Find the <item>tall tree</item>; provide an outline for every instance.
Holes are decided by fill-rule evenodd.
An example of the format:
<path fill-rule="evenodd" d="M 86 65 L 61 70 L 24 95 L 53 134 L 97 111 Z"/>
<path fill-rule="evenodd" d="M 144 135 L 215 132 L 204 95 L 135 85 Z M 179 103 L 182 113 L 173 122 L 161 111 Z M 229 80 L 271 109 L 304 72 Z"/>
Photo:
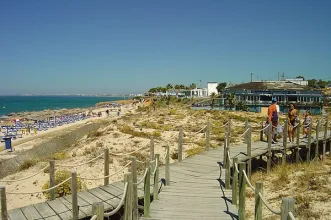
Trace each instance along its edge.
<path fill-rule="evenodd" d="M 193 89 L 197 88 L 196 84 L 195 83 L 191 83 L 193 84 L 190 84 L 189 89 Z"/>
<path fill-rule="evenodd" d="M 167 90 L 169 90 L 173 89 L 173 85 L 171 84 L 167 84 L 166 87 Z"/>
<path fill-rule="evenodd" d="M 216 88 L 219 94 L 223 93 L 223 91 L 227 85 L 227 83 L 226 82 L 222 82 L 221 84 L 220 82 Z"/>

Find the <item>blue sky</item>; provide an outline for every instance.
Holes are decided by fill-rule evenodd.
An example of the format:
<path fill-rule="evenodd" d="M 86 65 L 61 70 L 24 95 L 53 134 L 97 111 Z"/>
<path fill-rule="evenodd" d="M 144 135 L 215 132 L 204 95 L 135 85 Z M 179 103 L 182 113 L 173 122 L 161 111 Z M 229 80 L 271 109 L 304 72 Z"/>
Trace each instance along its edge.
<path fill-rule="evenodd" d="M 157 1 L 153 0 L 131 1 L 90 1 L 86 0 L 60 1 L 27 1 L 0 1 L 0 94 L 37 93 L 51 94 L 58 93 L 125 93 L 142 92 L 151 87 L 173 84 L 186 84 L 212 81 L 237 83 L 249 81 L 251 71 L 255 80 L 276 80 L 279 72 L 285 72 L 286 77 L 304 76 L 308 78 L 331 79 L 331 1 L 285 0 L 274 1 L 234 0 L 195 1 L 177 0 Z"/>

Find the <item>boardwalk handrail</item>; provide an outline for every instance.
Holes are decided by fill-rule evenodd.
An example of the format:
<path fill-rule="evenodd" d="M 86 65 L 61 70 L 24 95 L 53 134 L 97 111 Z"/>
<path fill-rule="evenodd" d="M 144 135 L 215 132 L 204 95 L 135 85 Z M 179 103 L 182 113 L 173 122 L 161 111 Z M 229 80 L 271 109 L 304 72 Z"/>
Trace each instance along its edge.
<path fill-rule="evenodd" d="M 16 182 L 28 179 L 33 177 L 39 174 L 44 171 L 48 168 L 49 168 L 50 165 L 48 165 L 46 166 L 39 171 L 38 172 L 26 177 L 18 179 L 12 180 L 0 180 L 0 182 Z"/>
<path fill-rule="evenodd" d="M 260 191 L 259 194 L 258 194 L 261 199 L 266 207 L 273 213 L 277 215 L 280 215 L 281 214 L 281 210 L 277 210 L 272 207 L 263 196 Z"/>
<path fill-rule="evenodd" d="M 76 178 L 78 178 L 84 180 L 99 180 L 113 176 L 117 174 L 127 167 L 133 162 L 131 161 L 129 162 L 125 165 L 119 169 L 119 170 L 114 173 L 110 174 L 109 175 L 96 178 L 80 177 L 80 176 Z"/>
<path fill-rule="evenodd" d="M 8 194 L 33 194 L 44 193 L 51 190 L 56 188 L 62 185 L 68 181 L 72 179 L 72 177 L 70 177 L 60 183 L 54 186 L 44 190 L 32 192 L 5 192 Z"/>
<path fill-rule="evenodd" d="M 129 183 L 125 183 L 124 190 L 122 197 L 118 205 L 115 209 L 110 212 L 104 214 L 105 217 L 109 217 L 113 215 L 118 212 L 118 211 L 121 207 L 123 204 L 127 194 L 128 184 Z"/>
<path fill-rule="evenodd" d="M 55 166 L 64 167 L 76 167 L 85 165 L 90 163 L 98 159 L 104 155 L 104 153 L 103 153 L 99 155 L 98 156 L 90 160 L 83 163 L 77 164 L 68 165 L 62 164 L 55 164 Z"/>

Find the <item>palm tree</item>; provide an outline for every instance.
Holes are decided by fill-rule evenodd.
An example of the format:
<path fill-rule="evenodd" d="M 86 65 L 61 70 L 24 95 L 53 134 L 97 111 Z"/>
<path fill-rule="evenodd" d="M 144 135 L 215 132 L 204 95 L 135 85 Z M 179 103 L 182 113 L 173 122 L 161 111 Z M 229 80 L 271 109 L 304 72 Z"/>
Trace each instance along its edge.
<path fill-rule="evenodd" d="M 169 90 L 173 89 L 173 85 L 171 84 L 167 84 L 166 87 L 167 90 Z"/>
<path fill-rule="evenodd" d="M 197 88 L 196 84 L 195 83 L 191 83 L 193 84 L 190 84 L 189 89 L 193 89 Z"/>
<path fill-rule="evenodd" d="M 216 97 L 217 99 L 217 94 L 214 92 L 212 92 L 210 96 L 211 98 L 211 109 L 213 109 L 215 100 Z"/>

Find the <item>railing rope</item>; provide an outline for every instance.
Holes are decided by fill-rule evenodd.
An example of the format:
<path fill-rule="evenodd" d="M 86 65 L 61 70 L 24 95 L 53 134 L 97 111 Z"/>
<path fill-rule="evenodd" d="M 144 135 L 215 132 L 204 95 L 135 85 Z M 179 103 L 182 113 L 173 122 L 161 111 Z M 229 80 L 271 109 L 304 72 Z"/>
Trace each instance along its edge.
<path fill-rule="evenodd" d="M 124 189 L 123 194 L 119 203 L 116 208 L 112 211 L 104 214 L 104 217 L 109 217 L 113 215 L 118 212 L 118 211 L 122 206 L 126 197 L 128 189 L 128 182 L 126 182 L 124 186 Z"/>
<path fill-rule="evenodd" d="M 159 174 L 159 159 L 160 155 L 158 154 L 156 154 L 155 157 L 156 158 L 155 171 L 153 172 L 154 180 L 153 194 L 153 198 L 154 200 L 158 200 L 158 190 Z"/>

